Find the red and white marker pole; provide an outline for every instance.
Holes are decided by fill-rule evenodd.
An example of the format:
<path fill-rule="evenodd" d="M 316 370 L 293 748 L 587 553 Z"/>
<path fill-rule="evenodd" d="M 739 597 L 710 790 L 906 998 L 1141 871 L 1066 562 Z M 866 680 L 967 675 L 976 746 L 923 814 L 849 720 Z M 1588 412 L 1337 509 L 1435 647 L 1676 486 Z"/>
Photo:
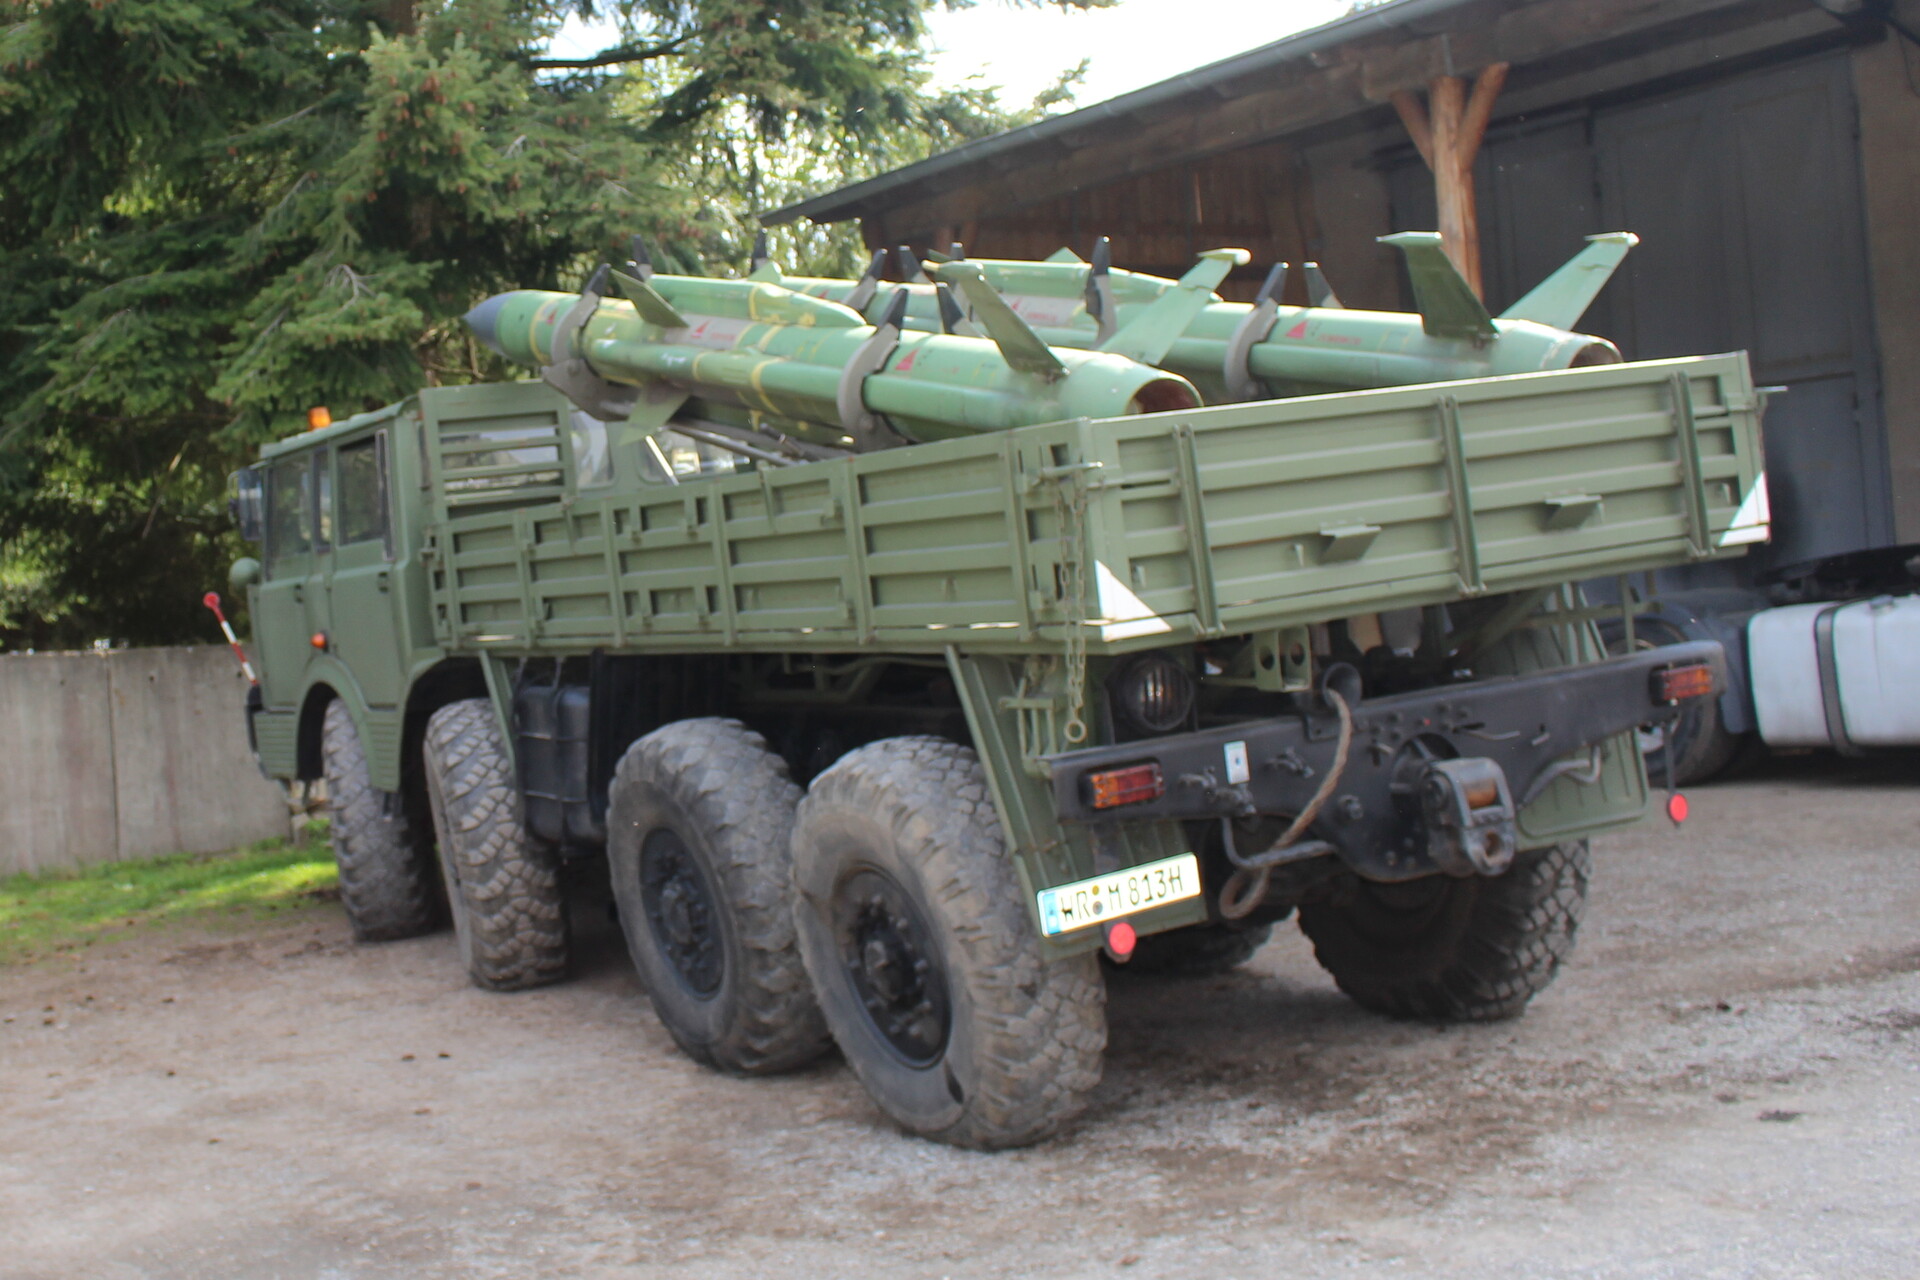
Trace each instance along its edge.
<path fill-rule="evenodd" d="M 210 591 L 203 596 L 202 603 L 213 612 L 243 672 L 252 685 L 258 685 L 259 681 L 247 658 L 241 645 L 223 612 L 220 597 L 217 592 Z"/>

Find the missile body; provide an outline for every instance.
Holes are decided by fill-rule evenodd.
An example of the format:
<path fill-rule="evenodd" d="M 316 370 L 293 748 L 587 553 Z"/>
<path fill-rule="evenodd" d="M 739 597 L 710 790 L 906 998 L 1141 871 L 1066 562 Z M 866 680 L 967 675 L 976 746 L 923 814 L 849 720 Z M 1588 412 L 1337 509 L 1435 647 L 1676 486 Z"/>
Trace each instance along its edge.
<path fill-rule="evenodd" d="M 622 277 L 620 286 L 639 301 L 602 299 L 573 339 L 560 336 L 581 295 L 521 290 L 488 298 L 465 317 L 477 337 L 515 362 L 541 368 L 578 356 L 606 382 L 683 394 L 720 417 L 786 426 L 841 431 L 869 447 L 855 420 L 878 415 L 903 441 L 920 442 L 1079 417 L 1103 417 L 1193 407 L 1200 397 L 1185 380 L 1120 356 L 1082 349 L 1022 356 L 994 340 L 922 331 L 900 332 L 898 322 L 873 324 L 840 303 L 760 282 L 655 275 L 645 282 Z"/>
<path fill-rule="evenodd" d="M 1300 307 L 1254 304 L 1215 301 L 1201 310 L 1157 364 L 1192 381 L 1212 402 L 1435 382 L 1618 362 L 1622 357 L 1611 341 L 1570 330 L 1636 238 L 1623 232 L 1594 237 L 1586 249 L 1500 318 L 1488 316 L 1440 257 L 1437 239 L 1422 232 L 1387 238 L 1406 251 L 1422 309 L 1416 313 L 1361 311 L 1334 306 Z M 970 259 L 1019 316 L 1056 348 L 1095 349 L 1102 341 L 1102 326 L 1086 305 L 1094 269 L 1077 260 L 1036 262 Z M 906 326 L 937 331 L 942 325 L 935 289 L 931 285 L 879 283 L 861 294 L 859 283 L 821 278 L 787 278 L 786 288 L 821 299 L 866 301 L 866 315 L 880 315 L 900 291 L 908 295 Z M 1119 327 L 1175 286 L 1175 281 L 1116 270 L 1103 273 Z M 1259 335 L 1249 340 L 1248 325 L 1258 325 Z"/>

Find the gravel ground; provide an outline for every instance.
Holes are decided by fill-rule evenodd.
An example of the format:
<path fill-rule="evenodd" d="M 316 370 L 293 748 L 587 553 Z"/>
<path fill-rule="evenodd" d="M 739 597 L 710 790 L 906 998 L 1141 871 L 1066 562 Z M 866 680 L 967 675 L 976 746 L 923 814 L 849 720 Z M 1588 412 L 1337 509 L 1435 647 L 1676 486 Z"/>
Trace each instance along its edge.
<path fill-rule="evenodd" d="M 1290 926 L 1240 974 L 1184 983 L 1116 977 L 1108 1074 L 1083 1122 L 1048 1145 L 997 1155 L 957 1152 L 901 1136 L 882 1123 L 838 1060 L 781 1080 L 729 1080 L 694 1067 L 653 1020 L 615 936 L 586 901 L 578 977 L 562 986 L 506 997 L 463 987 L 450 936 L 354 948 L 336 908 L 217 934 L 163 934 L 93 948 L 81 958 L 0 971 L 0 1275 L 11 1277 L 1056 1276 L 1909 1277 L 1920 1275 L 1920 757 L 1849 764 L 1802 757 L 1694 795 L 1694 818 L 1681 833 L 1654 824 L 1597 846 L 1594 897 L 1574 964 L 1520 1021 L 1447 1030 L 1382 1020 L 1343 1001 Z"/>

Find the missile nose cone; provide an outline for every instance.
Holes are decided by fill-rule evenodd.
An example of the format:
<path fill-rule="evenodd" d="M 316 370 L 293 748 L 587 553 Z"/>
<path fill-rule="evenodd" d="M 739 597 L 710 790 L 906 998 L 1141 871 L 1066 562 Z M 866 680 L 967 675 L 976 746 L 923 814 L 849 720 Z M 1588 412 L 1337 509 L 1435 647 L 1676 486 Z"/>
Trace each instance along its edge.
<path fill-rule="evenodd" d="M 509 355 L 499 343 L 496 333 L 498 316 L 505 303 L 505 295 L 494 295 L 482 301 L 463 316 L 463 321 L 481 343 L 503 357 Z"/>

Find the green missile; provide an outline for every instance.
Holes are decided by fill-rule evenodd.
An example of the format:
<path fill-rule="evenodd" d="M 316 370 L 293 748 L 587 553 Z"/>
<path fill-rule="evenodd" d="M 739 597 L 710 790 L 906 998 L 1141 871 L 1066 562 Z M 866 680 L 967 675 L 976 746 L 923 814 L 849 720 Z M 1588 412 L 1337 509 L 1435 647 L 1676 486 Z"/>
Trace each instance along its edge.
<path fill-rule="evenodd" d="M 927 441 L 1078 417 L 1101 418 L 1195 407 L 1200 398 L 1189 382 L 1112 351 L 1054 350 L 997 297 L 974 268 L 954 274 L 987 338 L 902 330 L 909 296 L 899 293 L 876 324 L 836 301 L 801 294 L 771 283 L 609 272 L 604 267 L 582 295 L 519 290 L 487 299 L 463 318 L 476 337 L 512 361 L 535 367 L 586 410 L 604 418 L 657 425 L 682 412 L 784 427 L 828 428 L 859 449 Z M 1190 290 L 1171 290 L 1163 304 L 1141 310 L 1139 332 L 1184 326 L 1203 299 Z M 625 297 L 603 296 L 610 280 Z M 1223 277 L 1229 263 L 1207 273 Z"/>
<path fill-rule="evenodd" d="M 1436 232 L 1408 232 L 1382 238 L 1402 251 L 1409 266 L 1417 313 L 1352 310 L 1340 306 L 1314 264 L 1305 264 L 1310 294 L 1318 306 L 1279 306 L 1286 266 L 1277 267 L 1251 305 L 1213 299 L 1153 363 L 1189 378 L 1215 402 L 1442 381 L 1618 362 L 1621 354 L 1609 340 L 1571 330 L 1638 238 L 1626 232 L 1591 236 L 1586 248 L 1498 317 L 1491 316 L 1445 256 Z M 969 259 L 1007 303 L 1044 341 L 1057 348 L 1106 350 L 1120 328 L 1177 286 L 1172 280 L 1106 268 L 1103 241 L 1090 264 L 1063 250 L 1045 262 Z M 944 327 L 933 287 L 881 283 L 872 267 L 859 282 L 790 277 L 784 287 L 821 299 L 856 303 L 872 316 L 907 294 L 906 326 L 930 331 Z M 762 282 L 779 279 L 778 269 L 766 262 L 755 267 Z"/>

